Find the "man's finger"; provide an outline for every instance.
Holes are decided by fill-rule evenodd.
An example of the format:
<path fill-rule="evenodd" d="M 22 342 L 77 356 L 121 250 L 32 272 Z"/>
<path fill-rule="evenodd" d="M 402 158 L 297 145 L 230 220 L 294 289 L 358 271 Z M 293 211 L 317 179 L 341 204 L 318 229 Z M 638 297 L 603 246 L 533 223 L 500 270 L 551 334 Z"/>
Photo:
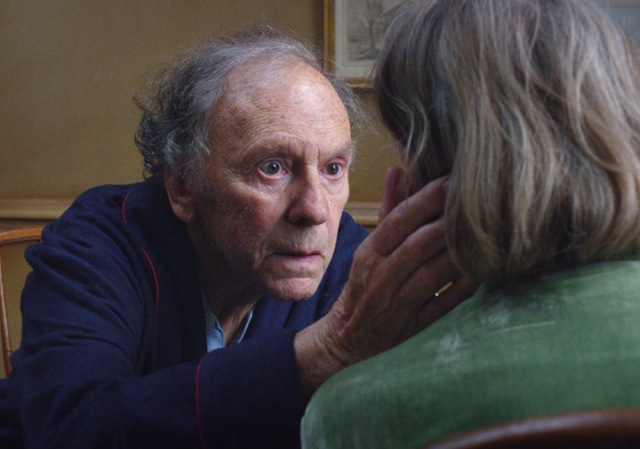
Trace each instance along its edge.
<path fill-rule="evenodd" d="M 434 222 L 422 226 L 413 233 L 397 248 L 387 257 L 385 264 L 393 270 L 393 279 L 399 282 L 405 282 L 410 278 L 433 258 L 447 254 L 443 219 L 439 219 Z"/>
<path fill-rule="evenodd" d="M 446 195 L 443 187 L 449 177 L 444 177 L 433 181 L 411 196 L 390 211 L 371 234 L 369 243 L 377 254 L 388 255 L 394 250 L 410 235 L 422 226 L 436 219 L 443 213 Z"/>
<path fill-rule="evenodd" d="M 379 213 L 379 223 L 404 199 L 402 192 L 401 183 L 404 182 L 404 172 L 400 166 L 391 166 L 386 170 L 385 183 L 382 204 Z"/>

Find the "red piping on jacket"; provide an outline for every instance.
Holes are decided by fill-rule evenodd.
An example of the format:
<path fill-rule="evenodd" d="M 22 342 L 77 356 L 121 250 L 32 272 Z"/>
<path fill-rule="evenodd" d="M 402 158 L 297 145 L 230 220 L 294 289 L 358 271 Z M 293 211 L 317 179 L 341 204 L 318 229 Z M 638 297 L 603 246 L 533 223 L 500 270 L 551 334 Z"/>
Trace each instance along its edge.
<path fill-rule="evenodd" d="M 157 317 L 159 310 L 159 286 L 157 274 L 155 267 L 150 257 L 144 247 L 141 244 L 141 249 L 151 269 L 154 281 L 155 291 L 155 312 Z M 128 224 L 125 208 L 126 203 L 129 196 L 133 190 L 129 190 L 125 195 L 122 202 L 121 209 L 121 215 L 124 223 Z"/>
<path fill-rule="evenodd" d="M 121 212 L 122 218 L 125 224 L 128 224 L 126 215 L 125 210 L 125 205 L 128 198 L 132 191 L 133 190 L 131 190 L 127 192 L 123 200 L 121 208 Z"/>
<path fill-rule="evenodd" d="M 156 306 L 155 313 L 156 311 L 156 316 L 158 315 L 159 307 L 159 287 L 157 275 L 155 268 L 150 257 L 143 246 L 141 244 L 141 249 L 145 256 L 152 272 L 154 280 L 155 288 L 155 300 Z"/>
<path fill-rule="evenodd" d="M 199 407 L 199 383 L 200 371 L 203 360 L 202 358 L 197 367 L 195 382 L 195 401 L 197 429 L 201 447 L 202 449 L 206 449 L 202 427 L 200 412 Z"/>

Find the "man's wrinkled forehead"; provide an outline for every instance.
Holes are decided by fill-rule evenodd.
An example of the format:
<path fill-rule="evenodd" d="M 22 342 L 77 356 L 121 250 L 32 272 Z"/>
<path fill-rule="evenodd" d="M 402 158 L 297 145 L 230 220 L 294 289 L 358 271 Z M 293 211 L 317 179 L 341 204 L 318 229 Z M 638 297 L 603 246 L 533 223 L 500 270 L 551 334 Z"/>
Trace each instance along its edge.
<path fill-rule="evenodd" d="M 226 77 L 223 93 L 213 109 L 212 113 L 213 121 L 212 126 L 225 128 L 224 132 L 241 132 L 238 126 L 238 120 L 242 121 L 244 116 L 248 115 L 251 108 L 252 99 L 260 92 L 268 91 L 270 86 L 275 79 L 290 70 L 293 64 L 302 63 L 296 60 L 268 57 L 261 57 L 241 64 L 232 69 Z M 231 122 L 237 126 L 230 127 Z"/>
<path fill-rule="evenodd" d="M 238 89 L 244 88 L 249 89 L 259 89 L 269 85 L 276 79 L 285 73 L 289 73 L 297 67 L 305 67 L 315 70 L 310 65 L 305 62 L 290 56 L 268 55 L 255 58 L 244 62 L 233 68 L 227 76 L 226 85 Z"/>
<path fill-rule="evenodd" d="M 256 120 L 256 111 L 274 109 L 285 99 L 295 97 L 315 98 L 318 104 L 318 108 L 322 108 L 324 103 L 335 101 L 344 112 L 348 121 L 348 116 L 339 96 L 327 78 L 315 68 L 304 62 L 293 58 L 273 58 L 263 57 L 242 64 L 234 68 L 227 77 L 224 93 L 212 111 L 212 126 L 209 137 L 214 138 L 218 133 L 235 134 L 239 139 L 249 128 L 249 123 Z M 287 111 L 279 111 L 277 116 L 273 115 L 269 119 L 283 123 L 298 117 L 287 115 Z"/>

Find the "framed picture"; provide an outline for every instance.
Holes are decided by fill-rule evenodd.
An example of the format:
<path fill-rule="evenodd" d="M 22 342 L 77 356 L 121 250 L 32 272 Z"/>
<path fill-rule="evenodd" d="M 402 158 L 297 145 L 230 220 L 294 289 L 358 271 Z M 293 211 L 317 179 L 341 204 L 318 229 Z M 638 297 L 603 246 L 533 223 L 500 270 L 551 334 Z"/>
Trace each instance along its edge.
<path fill-rule="evenodd" d="M 403 4 L 411 0 L 324 0 L 324 59 L 325 67 L 346 78 L 353 87 L 370 87 L 371 73 L 376 59 L 380 51 L 385 31 Z"/>

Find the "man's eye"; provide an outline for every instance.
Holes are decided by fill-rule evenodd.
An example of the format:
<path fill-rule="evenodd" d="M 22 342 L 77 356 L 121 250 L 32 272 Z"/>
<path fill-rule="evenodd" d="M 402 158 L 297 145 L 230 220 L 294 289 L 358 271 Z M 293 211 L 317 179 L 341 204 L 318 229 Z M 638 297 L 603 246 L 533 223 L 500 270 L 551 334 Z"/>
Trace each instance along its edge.
<path fill-rule="evenodd" d="M 274 176 L 280 173 L 283 169 L 282 164 L 278 161 L 269 161 L 262 163 L 259 168 L 265 174 L 270 176 Z"/>
<path fill-rule="evenodd" d="M 339 175 L 342 171 L 342 169 L 343 169 L 341 165 L 337 163 L 332 163 L 325 166 L 325 173 L 330 176 L 335 176 Z"/>

